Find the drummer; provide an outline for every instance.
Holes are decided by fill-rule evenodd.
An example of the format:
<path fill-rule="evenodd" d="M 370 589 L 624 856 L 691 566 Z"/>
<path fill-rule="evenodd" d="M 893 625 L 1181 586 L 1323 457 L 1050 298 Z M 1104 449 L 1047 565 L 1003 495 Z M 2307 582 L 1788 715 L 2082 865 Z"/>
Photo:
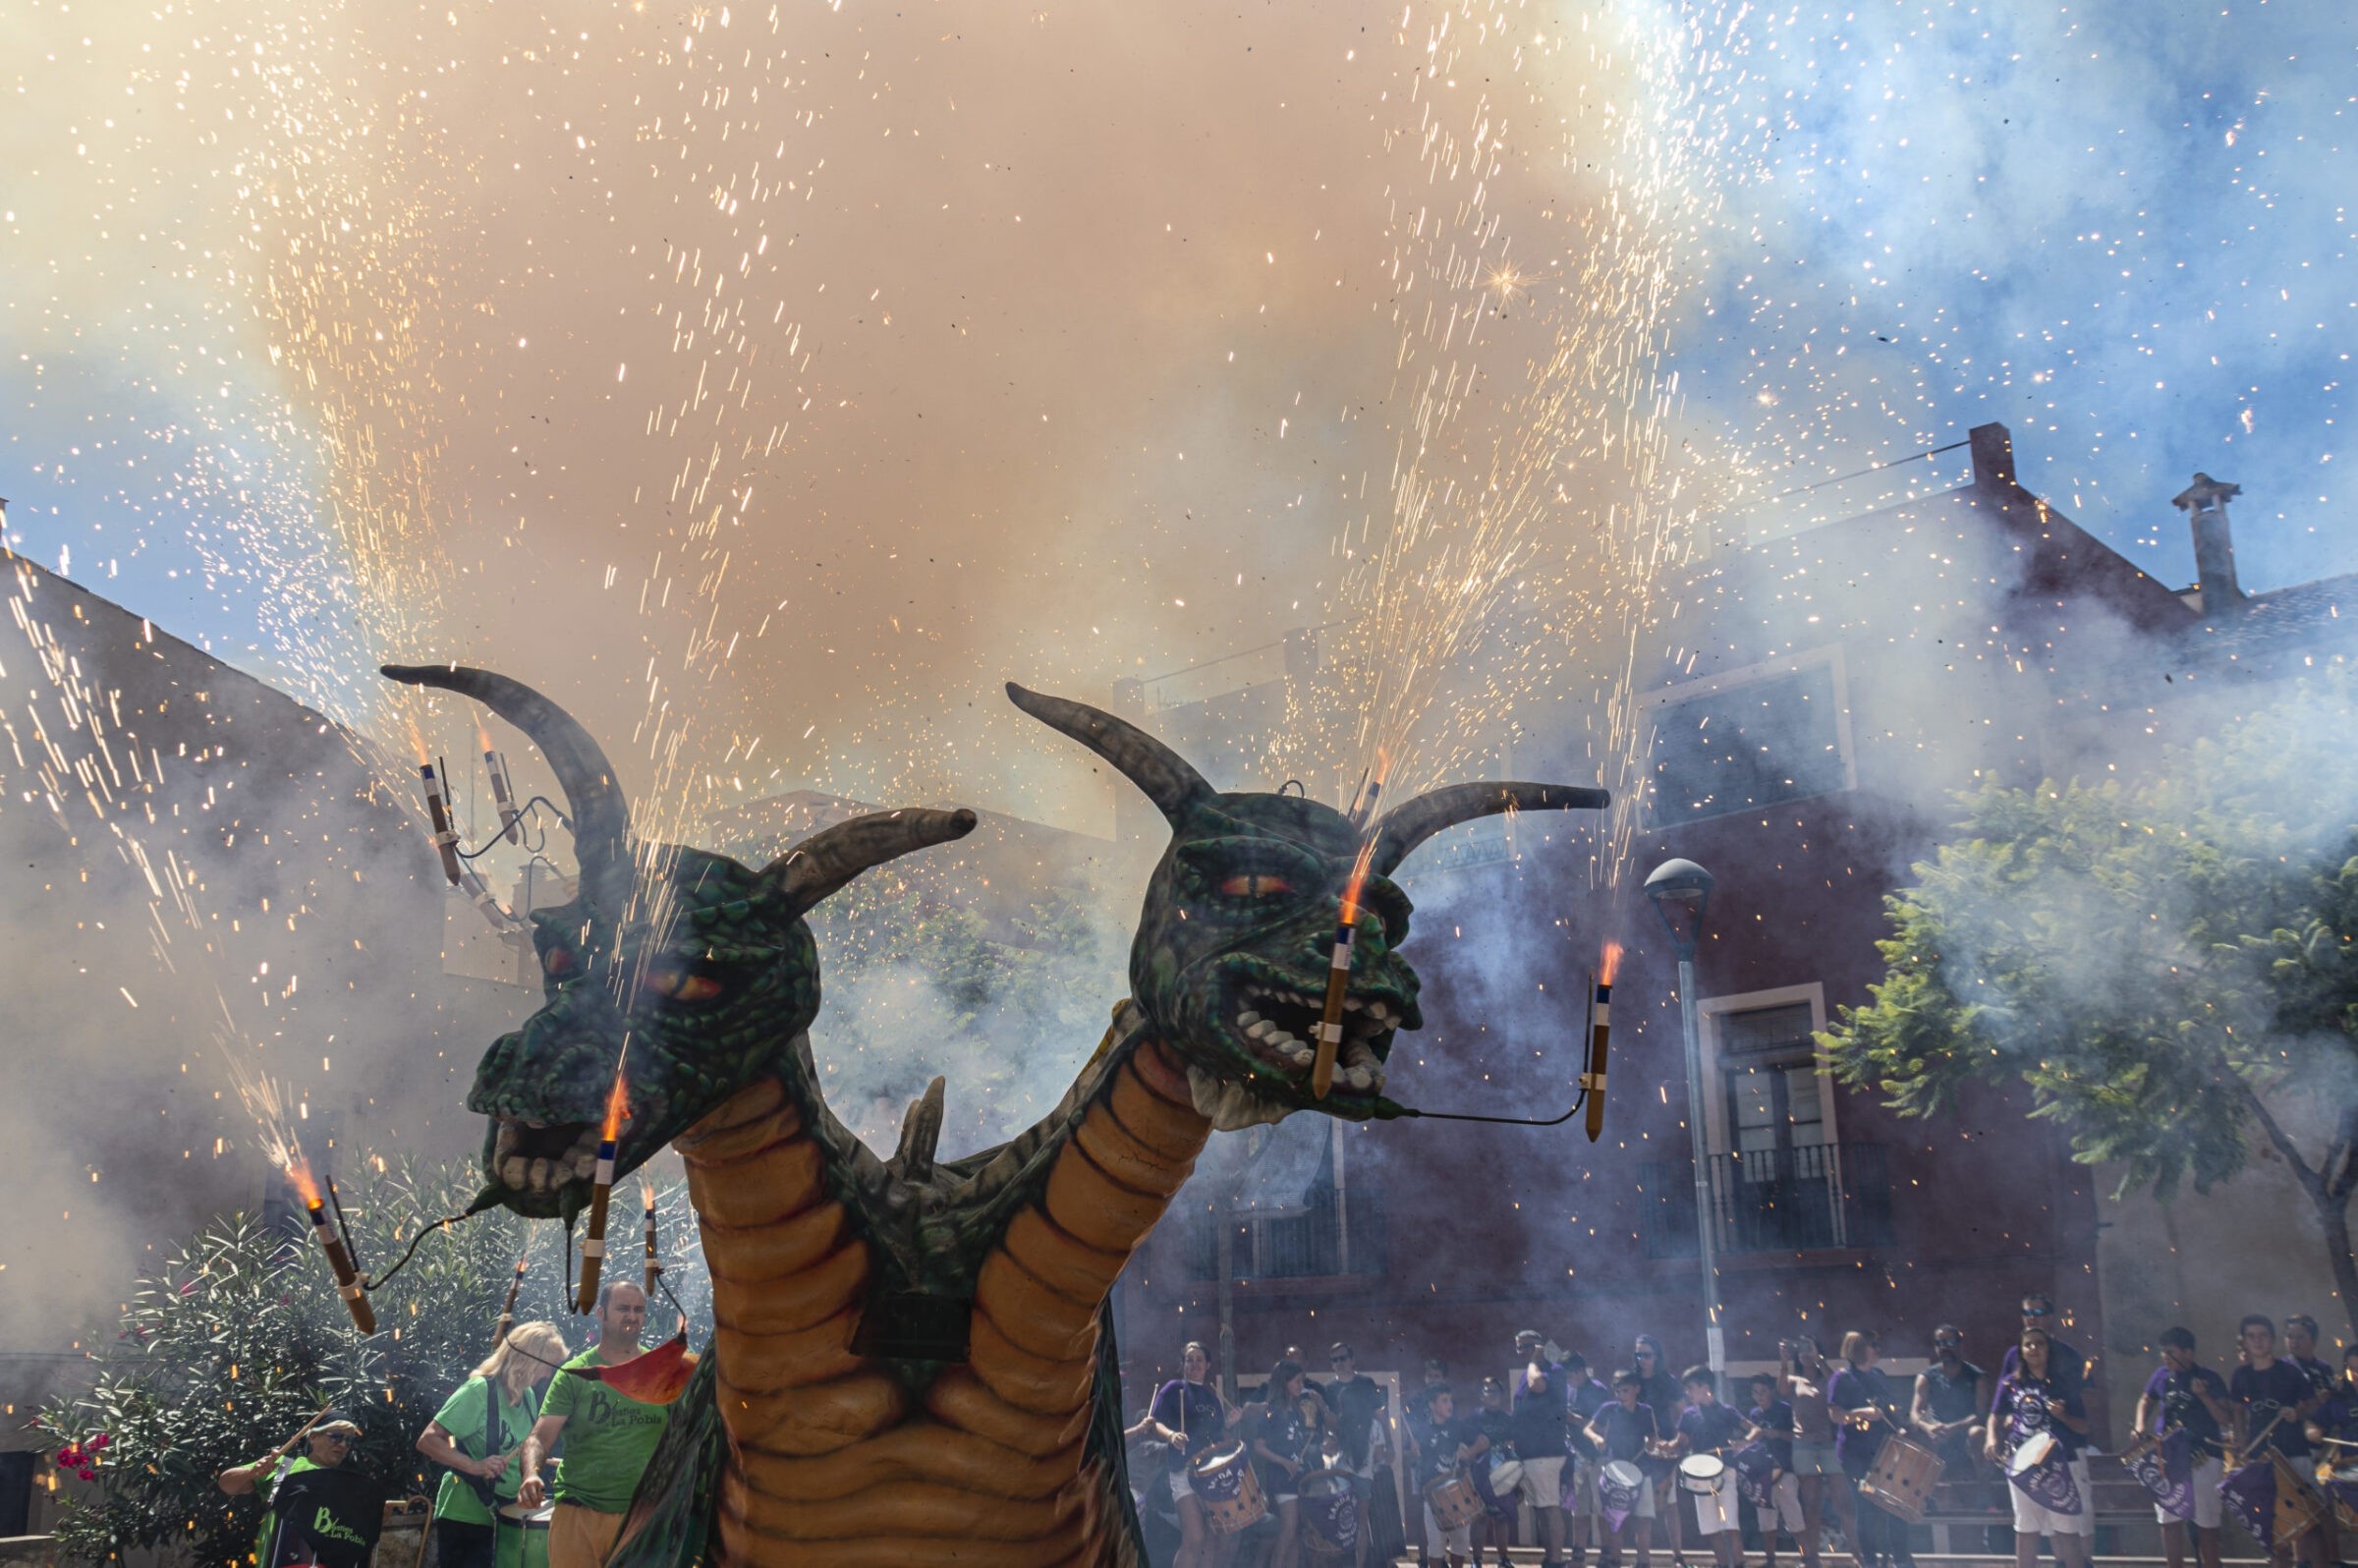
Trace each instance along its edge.
<path fill-rule="evenodd" d="M 1178 1514 L 1182 1543 L 1173 1568 L 1222 1568 L 1234 1551 L 1235 1538 L 1209 1530 L 1203 1502 L 1193 1493 L 1189 1461 L 1232 1430 L 1242 1418 L 1211 1383 L 1208 1354 L 1201 1342 L 1189 1342 L 1183 1349 L 1181 1377 L 1163 1383 L 1151 1402 L 1147 1427 L 1151 1433 L 1169 1446 L 1167 1481 Z"/>
<path fill-rule="evenodd" d="M 2223 1435 L 2233 1423 L 2228 1385 L 2215 1371 L 2197 1364 L 2195 1336 L 2186 1327 L 2172 1326 L 2159 1337 L 2162 1365 L 2150 1378 L 2137 1402 L 2136 1430 L 2159 1438 L 2174 1430 L 2184 1432 L 2192 1459 L 2193 1528 L 2202 1568 L 2219 1568 L 2221 1512 L 2219 1486 L 2223 1473 Z M 2158 1506 L 2156 1512 L 2169 1568 L 2185 1568 L 2187 1521 Z"/>
<path fill-rule="evenodd" d="M 1288 1359 L 1275 1363 L 1264 1388 L 1265 1401 L 1253 1409 L 1246 1432 L 1265 1498 L 1277 1513 L 1278 1536 L 1268 1557 L 1268 1568 L 1299 1568 L 1299 1482 L 1306 1470 L 1312 1468 L 1324 1422 L 1310 1420 L 1310 1413 L 1324 1410 L 1315 1395 L 1306 1395 L 1306 1370 L 1300 1362 Z"/>
<path fill-rule="evenodd" d="M 1473 1445 L 1476 1465 L 1486 1467 L 1505 1459 L 1522 1463 L 1524 1476 L 1529 1476 L 1529 1463 L 1517 1446 L 1518 1422 L 1527 1413 L 1511 1408 L 1507 1382 L 1496 1375 L 1486 1375 L 1482 1383 L 1480 1408 L 1474 1413 L 1473 1425 L 1482 1441 Z M 1516 1533 L 1516 1518 L 1488 1511 L 1471 1528 L 1473 1563 L 1480 1568 L 1486 1548 L 1494 1548 L 1499 1568 L 1507 1568 Z M 1514 1492 L 1499 1499 L 1511 1510 L 1514 1506 Z"/>
<path fill-rule="evenodd" d="M 1563 1568 L 1566 1535 L 1564 1470 L 1569 1461 L 1570 1376 L 1567 1367 L 1549 1357 L 1537 1331 L 1528 1329 L 1517 1335 L 1516 1348 L 1519 1370 L 1513 1374 L 1512 1409 L 1512 1445 L 1523 1466 L 1521 1487 L 1523 1500 L 1532 1505 L 1544 1568 Z"/>
<path fill-rule="evenodd" d="M 1916 1378 L 1909 1425 L 1943 1463 L 1945 1478 L 1953 1483 L 1972 1479 L 1973 1451 L 1979 1446 L 1970 1442 L 1968 1433 L 1981 1425 L 1988 1407 L 1981 1394 L 1985 1372 L 1963 1358 L 1963 1330 L 1945 1322 L 1935 1329 L 1933 1337 L 1934 1358 Z"/>
<path fill-rule="evenodd" d="M 1453 1394 L 1448 1383 L 1429 1383 L 1422 1391 L 1426 1413 L 1419 1440 L 1419 1458 L 1414 1480 L 1421 1498 L 1429 1487 L 1455 1475 L 1459 1468 L 1487 1450 L 1487 1443 L 1470 1419 L 1462 1421 L 1456 1415 Z M 1472 1548 L 1470 1525 L 1442 1527 L 1428 1500 L 1424 1504 L 1427 1544 L 1432 1556 L 1444 1558 L 1449 1568 L 1465 1568 Z"/>
<path fill-rule="evenodd" d="M 1841 1424 L 1836 1433 L 1836 1451 L 1855 1518 L 1854 1546 L 1861 1568 L 1887 1563 L 1897 1568 L 1914 1568 L 1905 1525 L 1856 1489 L 1874 1467 L 1885 1440 L 1900 1428 L 1900 1406 L 1880 1365 L 1880 1335 L 1869 1329 L 1846 1333 L 1840 1346 L 1844 1365 L 1826 1384 L 1825 1399 L 1830 1415 Z"/>
<path fill-rule="evenodd" d="M 1599 1450 L 1586 1434 L 1589 1422 L 1604 1405 L 1614 1402 L 1610 1387 L 1593 1375 L 1586 1358 L 1577 1352 L 1567 1352 L 1563 1364 L 1569 1409 L 1567 1427 L 1568 1465 L 1574 1479 L 1561 1494 L 1566 1500 L 1570 1568 L 1582 1568 L 1597 1508 L 1597 1474 Z"/>
<path fill-rule="evenodd" d="M 1662 1436 L 1654 1409 L 1639 1399 L 1646 1379 L 1637 1370 L 1618 1371 L 1613 1379 L 1613 1401 L 1600 1407 L 1586 1427 L 1586 1435 L 1599 1451 L 1600 1467 L 1616 1463 L 1636 1465 L 1659 1448 Z M 1600 1568 L 1620 1562 L 1622 1544 L 1632 1542 L 1633 1568 L 1647 1568 L 1653 1524 L 1657 1512 L 1654 1485 L 1642 1482 L 1636 1489 L 1635 1505 L 1617 1532 L 1610 1529 L 1600 1497 L 1599 1536 Z"/>
<path fill-rule="evenodd" d="M 1688 1406 L 1679 1418 L 1671 1448 L 1678 1457 L 1709 1456 L 1724 1463 L 1736 1447 L 1745 1424 L 1739 1413 L 1716 1398 L 1717 1377 L 1707 1365 L 1689 1367 L 1680 1378 Z M 1731 1474 L 1722 1467 L 1711 1491 L 1699 1491 L 1686 1484 L 1680 1485 L 1681 1507 L 1692 1511 L 1697 1537 L 1710 1541 L 1720 1568 L 1741 1568 L 1741 1542 L 1737 1496 Z"/>
<path fill-rule="evenodd" d="M 2049 1362 L 2049 1335 L 2036 1326 L 2021 1333 L 2015 1369 L 2000 1376 L 1985 1438 L 1985 1455 L 1994 1464 L 2005 1463 L 2011 1475 L 2028 1444 L 2053 1444 L 2047 1464 L 2064 1467 L 2080 1501 L 2076 1513 L 2050 1507 L 2022 1484 L 2010 1485 L 2017 1568 L 2037 1568 L 2040 1536 L 2049 1537 L 2060 1568 L 2090 1568 L 2094 1527 L 2093 1495 L 2082 1445 L 2090 1427 L 2077 1383 L 2068 1383 Z"/>
<path fill-rule="evenodd" d="M 2256 1313 L 2240 1320 L 2238 1334 L 2242 1363 L 2229 1377 L 2230 1405 L 2238 1419 L 2237 1446 L 2247 1462 L 2266 1458 L 2272 1452 L 2280 1454 L 2300 1472 L 2311 1469 L 2311 1449 L 2303 1425 L 2320 1401 L 2302 1370 L 2278 1356 L 2274 1321 Z M 2319 1568 L 2330 1568 L 2330 1559 L 2323 1559 L 2324 1531 L 2303 1531 L 2298 1540 L 2304 1555 Z M 2271 1555 L 2280 1565 L 2292 1561 L 2292 1542 L 2275 1542 Z"/>
<path fill-rule="evenodd" d="M 1744 1413 L 1746 1441 L 1764 1444 L 1774 1467 L 1770 1486 L 1770 1504 L 1759 1510 L 1759 1526 L 1764 1544 L 1765 1568 L 1775 1568 L 1778 1530 L 1792 1538 L 1808 1568 L 1819 1568 L 1819 1544 L 1814 1534 L 1807 1531 L 1799 1478 L 1794 1472 L 1795 1409 L 1790 1402 L 1778 1396 L 1778 1375 L 1764 1372 L 1753 1374 L 1749 1381 L 1751 1405 Z"/>
<path fill-rule="evenodd" d="M 549 1322 L 534 1320 L 518 1325 L 448 1398 L 418 1438 L 416 1450 L 446 1470 L 434 1501 L 432 1519 L 441 1568 L 493 1568 L 496 1558 L 495 1508 L 514 1503 L 522 1475 L 519 1450 L 539 1413 L 539 1389 L 570 1353 L 559 1331 Z"/>

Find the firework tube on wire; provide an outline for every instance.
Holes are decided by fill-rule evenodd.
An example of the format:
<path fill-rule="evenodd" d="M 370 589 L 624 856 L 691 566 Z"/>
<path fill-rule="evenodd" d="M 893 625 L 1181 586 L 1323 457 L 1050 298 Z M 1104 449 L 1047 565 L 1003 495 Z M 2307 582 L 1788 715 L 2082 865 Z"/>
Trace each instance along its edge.
<path fill-rule="evenodd" d="M 1353 963 L 1362 890 L 1371 868 L 1376 842 L 1373 834 L 1364 841 L 1354 865 L 1341 901 L 1320 1023 L 1318 1027 L 1311 1086 L 1314 1097 L 1323 1099 L 1330 1091 L 1343 1033 L 1342 1021 Z"/>
<path fill-rule="evenodd" d="M 349 1252 L 327 1216 L 325 1199 L 312 1190 L 306 1193 L 306 1203 L 313 1233 L 328 1260 L 340 1294 L 357 1327 L 365 1335 L 376 1332 L 376 1318 L 366 1298 L 365 1285 Z"/>
<path fill-rule="evenodd" d="M 645 1206 L 644 1227 L 645 1258 L 643 1290 L 651 1304 L 662 1269 L 659 1260 L 655 1196 L 652 1184 L 643 1185 Z"/>
<path fill-rule="evenodd" d="M 482 753 L 494 799 L 502 835 L 509 844 L 520 844 L 521 836 L 518 824 L 520 814 L 515 806 L 504 760 L 497 752 L 486 744 Z"/>
<path fill-rule="evenodd" d="M 498 1320 L 492 1349 L 496 1351 L 505 1343 L 514 1326 L 516 1306 L 527 1272 L 528 1259 L 520 1258 L 509 1285 Z"/>
<path fill-rule="evenodd" d="M 1315 1097 L 1324 1098 L 1330 1091 L 1342 1031 L 1342 1018 L 1352 966 L 1356 929 L 1356 910 L 1346 901 L 1333 944 L 1323 1008 L 1316 1042 L 1317 1052 L 1312 1075 L 1312 1088 Z"/>
<path fill-rule="evenodd" d="M 1610 993 L 1621 951 L 1619 944 L 1608 944 L 1595 987 L 1591 1015 L 1591 1033 L 1587 1069 L 1582 1075 L 1580 1087 L 1586 1099 L 1585 1131 L 1590 1142 L 1597 1142 L 1601 1134 L 1606 1082 L 1606 1067 L 1610 1020 Z"/>
<path fill-rule="evenodd" d="M 624 1112 L 624 1081 L 618 1067 L 615 1085 L 611 1093 L 595 1160 L 589 1227 L 583 1246 L 583 1260 L 576 1311 L 586 1314 L 594 1310 L 598 1295 L 612 1188 L 617 1160 L 620 1126 Z"/>
<path fill-rule="evenodd" d="M 441 780 L 433 762 L 421 762 L 420 767 L 435 844 L 449 884 L 454 887 L 462 886 L 464 868 L 458 854 L 458 836 L 453 826 Z"/>

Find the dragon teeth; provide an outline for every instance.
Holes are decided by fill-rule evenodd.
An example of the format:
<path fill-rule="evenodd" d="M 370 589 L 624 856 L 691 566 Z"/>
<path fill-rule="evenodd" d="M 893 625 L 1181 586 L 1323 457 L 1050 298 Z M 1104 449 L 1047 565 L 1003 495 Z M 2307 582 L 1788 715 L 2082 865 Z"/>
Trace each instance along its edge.
<path fill-rule="evenodd" d="M 1299 1066 L 1307 1066 L 1315 1061 L 1316 1052 L 1311 1046 L 1297 1043 L 1289 1053 L 1294 1063 Z"/>
<path fill-rule="evenodd" d="M 549 1188 L 550 1162 L 544 1158 L 534 1158 L 529 1166 L 529 1184 L 532 1190 L 537 1192 L 545 1192 Z"/>
<path fill-rule="evenodd" d="M 528 1168 L 526 1160 L 521 1155 L 511 1154 L 499 1165 L 499 1173 L 505 1184 L 512 1188 L 523 1188 L 526 1183 Z"/>
<path fill-rule="evenodd" d="M 1261 1015 L 1257 1011 L 1247 1010 L 1239 1013 L 1237 1017 L 1237 1024 L 1242 1028 L 1248 1029 L 1261 1021 Z"/>
<path fill-rule="evenodd" d="M 1248 1036 L 1257 1039 L 1263 1039 L 1279 1033 L 1273 1025 L 1264 1020 L 1258 1020 L 1244 1030 Z"/>
<path fill-rule="evenodd" d="M 1353 1065 L 1347 1069 L 1343 1075 L 1352 1088 L 1363 1092 L 1372 1088 L 1373 1076 L 1365 1065 Z"/>

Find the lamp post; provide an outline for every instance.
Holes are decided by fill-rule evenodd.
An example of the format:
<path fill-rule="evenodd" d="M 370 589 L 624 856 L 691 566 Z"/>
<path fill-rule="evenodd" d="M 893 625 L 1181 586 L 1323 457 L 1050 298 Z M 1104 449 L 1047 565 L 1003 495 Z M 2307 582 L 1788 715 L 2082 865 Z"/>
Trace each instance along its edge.
<path fill-rule="evenodd" d="M 1700 864 L 1677 858 L 1658 866 L 1643 885 L 1672 941 L 1677 960 L 1699 1251 L 1706 1300 L 1708 1363 L 1715 1374 L 1725 1370 L 1725 1356 L 1714 1242 L 1715 1207 L 1712 1193 L 1705 1127 L 1705 1097 L 1695 998 L 1695 958 L 1702 923 L 1715 879 Z"/>

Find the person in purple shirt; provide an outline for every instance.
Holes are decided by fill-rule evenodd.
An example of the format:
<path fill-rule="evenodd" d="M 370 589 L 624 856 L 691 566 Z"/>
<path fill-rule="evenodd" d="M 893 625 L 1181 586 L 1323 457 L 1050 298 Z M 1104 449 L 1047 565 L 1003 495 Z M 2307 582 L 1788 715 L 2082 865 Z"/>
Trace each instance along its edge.
<path fill-rule="evenodd" d="M 1635 1465 L 1656 1448 L 1661 1434 L 1654 1409 L 1640 1400 L 1645 1377 L 1633 1368 L 1618 1372 L 1613 1378 L 1613 1400 L 1601 1406 L 1590 1420 L 1584 1434 L 1598 1450 L 1600 1467 L 1618 1461 Z M 1600 1563 L 1619 1564 L 1624 1543 L 1631 1543 L 1634 1568 L 1647 1568 L 1653 1522 L 1657 1513 L 1655 1487 L 1642 1480 L 1637 1487 L 1636 1505 L 1617 1532 L 1608 1529 L 1600 1510 L 1598 1525 Z"/>
<path fill-rule="evenodd" d="M 1753 1374 L 1749 1383 L 1751 1406 L 1744 1413 L 1748 1439 L 1762 1443 L 1776 1468 L 1770 1484 L 1770 1504 L 1758 1509 L 1758 1522 L 1765 1548 L 1765 1568 L 1775 1568 L 1778 1529 L 1793 1539 L 1807 1568 L 1818 1568 L 1818 1542 L 1807 1531 L 1807 1522 L 1802 1508 L 1799 1478 L 1793 1473 L 1796 1421 L 1794 1406 L 1778 1396 L 1778 1375 L 1765 1372 Z"/>
<path fill-rule="evenodd" d="M 2157 1505 L 2156 1518 L 2161 1527 L 2167 1568 L 2184 1568 L 2187 1554 L 2186 1527 L 2192 1523 L 2201 1568 L 2219 1568 L 2223 1436 L 2232 1419 L 2229 1385 L 2215 1371 L 2197 1364 L 2194 1334 L 2174 1325 L 2159 1337 L 2162 1366 L 2153 1373 L 2140 1396 L 2136 1423 L 2138 1431 L 2158 1438 L 2181 1430 L 2189 1446 L 2194 1515 L 2187 1521 Z"/>
<path fill-rule="evenodd" d="M 2062 1512 L 2022 1484 L 2009 1486 L 2014 1521 L 2016 1568 L 2036 1568 L 2041 1535 L 2049 1538 L 2061 1568 L 2089 1568 L 2094 1536 L 2094 1499 L 2083 1448 L 2089 1426 L 2078 1385 L 2066 1383 L 2055 1372 L 2049 1359 L 2050 1339 L 2043 1328 L 2025 1329 L 2018 1340 L 2014 1369 L 2000 1377 L 1989 1420 L 1984 1451 L 1992 1463 L 2011 1466 L 2028 1443 L 2052 1441 L 2051 1457 L 2042 1463 L 2062 1465 L 2067 1471 L 2081 1504 L 2076 1512 Z"/>
<path fill-rule="evenodd" d="M 1854 1501 L 1856 1526 L 1854 1543 L 1860 1568 L 1875 1568 L 1886 1562 L 1897 1568 L 1914 1568 L 1905 1525 L 1855 1489 L 1873 1467 L 1885 1438 L 1904 1428 L 1904 1415 L 1897 1395 L 1880 1366 L 1880 1337 L 1872 1331 L 1853 1331 L 1845 1335 L 1840 1348 L 1844 1365 L 1825 1387 L 1828 1410 L 1836 1425 L 1836 1452 Z"/>
<path fill-rule="evenodd" d="M 2302 1372 L 2311 1384 L 2312 1395 L 2303 1412 L 2305 1419 L 2322 1411 L 2332 1396 L 2337 1378 L 2331 1366 L 2315 1355 L 2321 1331 L 2317 1319 L 2306 1313 L 2288 1314 L 2282 1324 L 2283 1357 Z M 2318 1553 L 2326 1563 L 2338 1562 L 2340 1554 L 2336 1514 L 2332 1509 L 2327 1509 L 2317 1528 Z M 2320 1461 L 2329 1456 L 2318 1454 Z M 2304 1420 L 2304 1436 L 2308 1423 Z"/>
<path fill-rule="evenodd" d="M 1707 1365 L 1688 1368 L 1681 1379 L 1688 1406 L 1678 1419 L 1673 1449 L 1682 1457 L 1704 1453 L 1726 1461 L 1737 1445 L 1745 1423 L 1736 1411 L 1716 1399 L 1716 1376 Z M 1698 1537 L 1710 1540 L 1720 1568 L 1740 1568 L 1741 1540 L 1733 1471 L 1722 1471 L 1717 1487 L 1708 1495 L 1680 1486 L 1681 1511 L 1691 1508 Z"/>
<path fill-rule="evenodd" d="M 1182 1377 L 1165 1382 L 1156 1392 L 1149 1413 L 1147 1433 L 1169 1445 L 1168 1484 L 1178 1511 L 1182 1540 L 1173 1568 L 1213 1568 L 1225 1555 L 1222 1546 L 1228 1540 L 1209 1531 L 1202 1500 L 1193 1491 L 1188 1461 L 1223 1437 L 1242 1418 L 1209 1381 L 1209 1359 L 1203 1344 L 1191 1342 L 1183 1349 Z"/>
<path fill-rule="evenodd" d="M 2276 1355 L 2274 1325 L 2268 1316 L 2254 1314 L 2239 1322 L 2242 1362 L 2228 1381 L 2239 1429 L 2237 1447 L 2247 1463 L 2277 1452 L 2303 1472 L 2311 1468 L 2311 1448 L 2304 1427 L 2315 1406 L 2322 1403 L 2301 1369 Z M 2324 1557 L 2324 1532 L 2310 1529 L 2298 1539 L 2302 1553 L 2315 1568 L 2331 1568 L 2331 1559 Z M 2271 1553 L 2276 1564 L 2289 1564 L 2293 1556 L 2292 1542 L 2276 1542 Z"/>

